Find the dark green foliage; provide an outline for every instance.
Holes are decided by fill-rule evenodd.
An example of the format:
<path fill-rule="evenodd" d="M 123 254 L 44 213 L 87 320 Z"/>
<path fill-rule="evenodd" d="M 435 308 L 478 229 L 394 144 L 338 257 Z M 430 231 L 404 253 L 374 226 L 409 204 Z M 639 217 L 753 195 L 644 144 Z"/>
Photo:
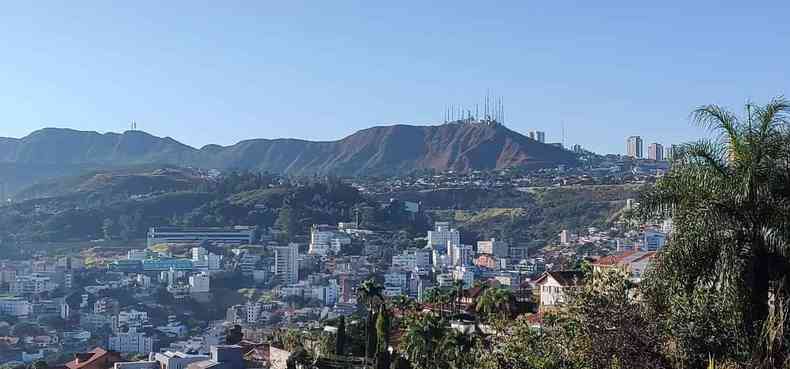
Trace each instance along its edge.
<path fill-rule="evenodd" d="M 345 351 L 346 336 L 345 317 L 341 315 L 338 320 L 337 334 L 335 341 L 335 354 L 340 356 L 344 355 Z"/>

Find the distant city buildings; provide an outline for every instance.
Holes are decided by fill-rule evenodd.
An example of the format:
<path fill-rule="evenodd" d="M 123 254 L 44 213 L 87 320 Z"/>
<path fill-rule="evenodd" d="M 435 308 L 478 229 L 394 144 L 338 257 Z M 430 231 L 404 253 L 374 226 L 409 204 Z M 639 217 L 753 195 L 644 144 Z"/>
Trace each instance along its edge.
<path fill-rule="evenodd" d="M 635 158 L 643 158 L 643 142 L 641 136 L 630 136 L 627 140 L 627 156 Z"/>
<path fill-rule="evenodd" d="M 648 147 L 648 159 L 653 160 L 659 161 L 663 161 L 664 159 L 664 152 L 663 147 L 661 144 L 657 143 L 651 143 Z"/>
<path fill-rule="evenodd" d="M 147 237 L 148 248 L 158 244 L 198 244 L 205 242 L 216 244 L 229 244 L 233 245 L 254 243 L 255 227 L 247 226 L 219 227 L 153 227 L 149 229 Z"/>
<path fill-rule="evenodd" d="M 507 242 L 492 238 L 489 240 L 477 241 L 477 252 L 483 254 L 489 254 L 500 258 L 504 258 L 508 257 L 509 253 L 509 246 Z"/>
<path fill-rule="evenodd" d="M 537 141 L 541 143 L 545 143 L 545 132 L 541 131 L 529 131 L 528 134 L 529 138 L 530 138 Z"/>

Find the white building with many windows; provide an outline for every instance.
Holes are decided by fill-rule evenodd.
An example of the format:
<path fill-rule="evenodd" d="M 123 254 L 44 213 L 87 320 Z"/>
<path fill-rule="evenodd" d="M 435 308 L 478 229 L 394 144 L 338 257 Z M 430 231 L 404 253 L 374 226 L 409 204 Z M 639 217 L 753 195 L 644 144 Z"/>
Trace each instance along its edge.
<path fill-rule="evenodd" d="M 281 246 L 273 247 L 275 254 L 275 259 L 273 269 L 275 276 L 282 282 L 288 284 L 297 283 L 299 278 L 298 253 L 299 255 L 298 244 L 292 243 L 287 246 Z"/>
<path fill-rule="evenodd" d="M 122 353 L 149 353 L 153 351 L 153 338 L 149 337 L 143 332 L 139 332 L 134 328 L 129 328 L 128 332 L 122 332 L 110 337 L 109 339 L 108 346 L 110 350 Z"/>
<path fill-rule="evenodd" d="M 0 315 L 4 315 L 22 318 L 28 317 L 32 312 L 32 304 L 24 298 L 18 297 L 2 297 L 0 300 Z"/>

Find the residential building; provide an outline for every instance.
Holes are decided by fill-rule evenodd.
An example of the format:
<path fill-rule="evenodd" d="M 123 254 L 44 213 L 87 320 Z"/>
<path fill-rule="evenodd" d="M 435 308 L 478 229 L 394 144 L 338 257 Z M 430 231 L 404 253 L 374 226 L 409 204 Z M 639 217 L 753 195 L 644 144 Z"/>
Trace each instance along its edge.
<path fill-rule="evenodd" d="M 201 273 L 190 276 L 188 280 L 189 290 L 190 293 L 205 293 L 210 292 L 210 275 L 205 272 L 201 272 Z"/>
<path fill-rule="evenodd" d="M 563 229 L 560 233 L 560 243 L 563 245 L 568 245 L 571 241 L 571 236 L 570 232 L 566 229 Z"/>
<path fill-rule="evenodd" d="M 458 280 L 463 281 L 464 288 L 470 288 L 473 286 L 475 278 L 474 270 L 470 267 L 464 266 L 456 266 L 452 273 L 453 280 Z"/>
<path fill-rule="evenodd" d="M 187 369 L 245 369 L 245 364 L 242 347 L 237 345 L 217 345 L 210 348 L 210 358 L 206 360 L 190 363 L 187 367 Z"/>
<path fill-rule="evenodd" d="M 448 246 L 460 245 L 460 234 L 458 230 L 451 228 L 449 222 L 436 222 L 434 226 L 434 230 L 428 232 L 427 236 L 428 240 L 427 245 L 436 250 L 440 250 L 446 254 Z"/>
<path fill-rule="evenodd" d="M 98 347 L 88 352 L 82 353 L 75 353 L 75 359 L 62 365 L 68 369 L 105 369 L 113 367 L 114 363 L 121 361 L 121 358 L 118 352 L 109 351 L 102 348 Z"/>
<path fill-rule="evenodd" d="M 109 349 L 121 353 L 148 353 L 153 351 L 153 338 L 147 336 L 144 332 L 139 332 L 135 327 L 131 327 L 125 332 L 119 332 L 109 338 L 108 343 Z"/>
<path fill-rule="evenodd" d="M 140 330 L 149 322 L 148 312 L 131 309 L 132 310 L 127 310 L 121 311 L 116 315 L 111 318 L 111 324 L 113 332 L 119 332 L 127 328 L 134 328 Z"/>
<path fill-rule="evenodd" d="M 634 158 L 643 158 L 643 142 L 641 136 L 630 136 L 627 140 L 627 156 Z"/>
<path fill-rule="evenodd" d="M 327 255 L 331 253 L 338 253 L 346 246 L 351 244 L 351 238 L 344 232 L 339 231 L 337 227 L 325 224 L 317 225 L 314 224 L 311 228 L 311 236 L 308 253 L 315 255 Z"/>
<path fill-rule="evenodd" d="M 166 352 L 154 354 L 154 360 L 160 363 L 162 369 L 186 369 L 189 364 L 210 359 L 210 356 L 206 355 L 198 355 L 188 354 L 178 351 L 164 351 Z"/>
<path fill-rule="evenodd" d="M 19 297 L 0 297 L 0 315 L 4 315 L 11 316 L 19 318 L 25 318 L 32 314 L 32 304 L 26 299 Z"/>
<path fill-rule="evenodd" d="M 647 269 L 655 256 L 655 251 L 629 251 L 617 255 L 607 256 L 599 259 L 592 263 L 594 273 L 598 273 L 611 268 L 616 268 L 628 273 L 630 280 L 635 283 L 639 283 L 644 273 Z"/>
<path fill-rule="evenodd" d="M 385 280 L 384 285 L 384 292 L 385 296 L 395 296 L 408 294 L 409 288 L 409 273 L 396 271 L 392 271 L 385 274 L 384 277 Z"/>
<path fill-rule="evenodd" d="M 299 279 L 298 252 L 298 244 L 292 243 L 287 246 L 281 246 L 273 247 L 275 252 L 274 269 L 274 275 L 282 282 L 288 284 L 297 283 Z"/>
<path fill-rule="evenodd" d="M 474 254 L 473 246 L 469 245 L 464 245 L 460 244 L 458 245 L 450 246 L 448 250 L 448 255 L 453 266 L 459 266 L 470 265 Z"/>
<path fill-rule="evenodd" d="M 576 289 L 583 284 L 584 273 L 580 271 L 555 271 L 551 272 L 546 272 L 534 282 L 540 287 L 540 310 L 554 308 L 566 302 L 566 293 L 571 289 Z"/>
<path fill-rule="evenodd" d="M 509 246 L 507 242 L 492 238 L 489 240 L 477 241 L 477 252 L 483 254 L 487 254 L 492 255 L 499 258 L 504 258 L 508 257 L 509 251 Z"/>
<path fill-rule="evenodd" d="M 404 250 L 401 254 L 392 256 L 392 267 L 399 268 L 405 270 L 413 270 L 416 268 L 426 268 L 431 266 L 431 251 L 426 249 L 411 249 L 409 250 Z"/>
<path fill-rule="evenodd" d="M 529 131 L 528 134 L 529 137 L 541 143 L 545 143 L 545 132 L 543 131 Z"/>
<path fill-rule="evenodd" d="M 51 281 L 50 277 L 35 273 L 28 275 L 17 275 L 10 285 L 10 292 L 17 295 L 38 294 L 45 292 L 51 291 L 57 288 L 57 284 Z"/>
<path fill-rule="evenodd" d="M 149 247 L 159 244 L 198 244 L 202 242 L 207 242 L 215 244 L 229 244 L 234 245 L 254 243 L 254 236 L 256 228 L 251 226 L 217 227 L 176 227 L 169 226 L 165 227 L 153 227 L 149 229 L 147 241 Z"/>
<path fill-rule="evenodd" d="M 657 143 L 651 143 L 648 147 L 648 159 L 653 160 L 659 161 L 663 161 L 664 159 L 664 152 L 663 147 L 661 144 Z"/>

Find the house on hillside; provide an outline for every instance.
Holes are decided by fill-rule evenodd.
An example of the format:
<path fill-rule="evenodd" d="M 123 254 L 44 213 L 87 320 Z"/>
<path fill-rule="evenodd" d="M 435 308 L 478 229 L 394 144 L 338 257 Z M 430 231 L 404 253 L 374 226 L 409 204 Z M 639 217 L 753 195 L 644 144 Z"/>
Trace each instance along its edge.
<path fill-rule="evenodd" d="M 540 294 L 540 311 L 555 308 L 566 302 L 566 294 L 569 290 L 579 288 L 584 282 L 584 273 L 580 271 L 553 271 L 551 272 L 546 272 L 539 278 L 534 283 L 539 286 Z"/>
<path fill-rule="evenodd" d="M 598 273 L 608 269 L 616 268 L 628 273 L 629 279 L 635 283 L 639 283 L 644 273 L 650 265 L 656 254 L 654 251 L 628 251 L 620 254 L 603 257 L 592 263 L 594 273 Z"/>

